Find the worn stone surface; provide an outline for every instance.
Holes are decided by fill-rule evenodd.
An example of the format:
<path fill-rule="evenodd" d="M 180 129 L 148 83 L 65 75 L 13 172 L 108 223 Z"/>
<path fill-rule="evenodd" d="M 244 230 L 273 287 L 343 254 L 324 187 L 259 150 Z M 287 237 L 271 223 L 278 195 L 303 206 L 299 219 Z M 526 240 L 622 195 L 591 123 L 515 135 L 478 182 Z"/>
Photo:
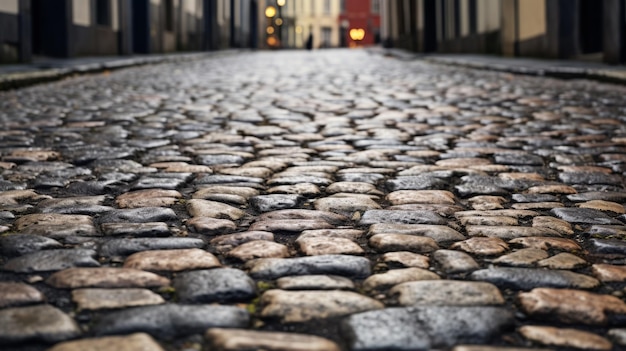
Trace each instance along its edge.
<path fill-rule="evenodd" d="M 473 280 L 490 282 L 502 288 L 511 288 L 523 290 L 529 290 L 540 287 L 591 289 L 596 287 L 600 284 L 596 279 L 588 276 L 563 270 L 548 270 L 525 268 L 491 268 L 473 272 L 470 276 Z"/>
<path fill-rule="evenodd" d="M 108 351 L 131 350 L 154 351 L 163 351 L 163 348 L 151 337 L 144 333 L 135 333 L 127 336 L 114 336 L 94 338 L 90 338 L 79 340 L 60 343 L 48 350 L 53 351 L 78 351 L 89 350 Z"/>
<path fill-rule="evenodd" d="M 294 350 L 305 351 L 339 351 L 340 347 L 335 343 L 327 339 L 316 336 L 293 333 L 273 332 L 265 332 L 240 329 L 228 329 L 210 328 L 205 335 L 211 345 L 211 349 L 227 351 L 259 350 L 278 351 Z"/>
<path fill-rule="evenodd" d="M 441 278 L 438 275 L 425 269 L 413 267 L 410 268 L 394 269 L 388 271 L 384 273 L 374 274 L 364 280 L 363 287 L 366 291 L 370 291 L 387 289 L 395 285 L 410 281 L 427 280 L 436 280 Z"/>
<path fill-rule="evenodd" d="M 96 335 L 106 335 L 125 334 L 137 332 L 145 332 L 155 337 L 169 339 L 179 336 L 202 333 L 209 328 L 216 327 L 240 328 L 248 326 L 249 316 L 248 312 L 238 307 L 213 305 L 179 305 L 170 303 L 165 305 L 137 307 L 113 312 L 104 316 L 97 321 L 93 328 Z"/>
<path fill-rule="evenodd" d="M 268 290 L 261 297 L 261 304 L 263 307 L 260 314 L 262 318 L 270 319 L 275 318 L 287 323 L 303 322 L 342 316 L 370 310 L 381 309 L 385 306 L 382 303 L 368 297 L 353 292 L 345 291 L 296 291 Z"/>
<path fill-rule="evenodd" d="M 55 307 L 48 305 L 38 305 L 27 307 L 16 307 L 0 310 L 0 342 L 6 345 L 30 341 L 43 341 L 48 343 L 52 343 L 74 338 L 81 336 L 81 330 L 72 318 Z"/>
<path fill-rule="evenodd" d="M 543 345 L 581 349 L 606 350 L 611 350 L 613 346 L 611 342 L 605 338 L 595 334 L 581 330 L 565 328 L 559 328 L 540 326 L 523 326 L 518 330 L 525 338 Z"/>
<path fill-rule="evenodd" d="M 231 250 L 227 254 L 228 257 L 232 257 L 242 261 L 247 261 L 259 258 L 278 258 L 289 257 L 289 250 L 285 245 L 265 240 L 256 240 L 244 243 Z"/>
<path fill-rule="evenodd" d="M 284 290 L 334 290 L 338 289 L 343 290 L 353 290 L 355 287 L 354 283 L 348 278 L 339 276 L 327 275 L 306 275 L 302 276 L 283 277 L 276 280 L 277 288 Z"/>
<path fill-rule="evenodd" d="M 212 302 L 246 301 L 256 296 L 256 288 L 254 282 L 243 271 L 231 268 L 217 268 L 210 270 L 200 270 L 183 273 L 179 275 L 175 278 L 173 283 L 180 301 L 187 303 Z"/>
<path fill-rule="evenodd" d="M 331 274 L 352 277 L 366 277 L 370 275 L 371 271 L 370 262 L 367 258 L 345 255 L 321 255 L 319 256 L 293 258 L 275 258 L 261 259 L 250 262 L 250 274 L 253 278 L 264 279 L 276 279 L 284 276 L 297 275 L 322 274 Z"/>
<path fill-rule="evenodd" d="M 552 304 L 550 317 L 524 313 L 518 294 L 541 287 L 591 293 L 623 299 L 626 255 L 626 141 L 624 87 L 588 80 L 567 80 L 473 69 L 457 65 L 435 65 L 426 59 L 398 60 L 399 52 L 374 47 L 366 50 L 322 50 L 226 51 L 207 54 L 168 55 L 163 63 L 76 77 L 32 87 L 0 91 L 0 277 L 0 312 L 44 303 L 62 311 L 82 330 L 74 338 L 98 347 L 97 335 L 148 331 L 163 350 L 198 350 L 231 347 L 202 337 L 208 327 L 226 320 L 237 321 L 221 327 L 323 336 L 345 350 L 453 350 L 473 344 L 482 351 L 544 347 L 514 329 L 540 322 L 543 327 L 565 327 L 557 317 L 576 313 L 584 318 L 597 312 L 596 304 L 570 298 L 578 305 L 573 313 L 567 300 Z M 439 309 L 429 317 L 409 313 L 387 318 L 381 310 L 375 325 L 355 334 L 341 327 L 351 316 L 333 314 L 332 300 L 321 309 L 330 317 L 294 324 L 281 321 L 281 317 L 261 318 L 260 296 L 271 288 L 291 292 L 355 292 L 374 299 L 388 309 L 400 304 L 389 291 L 424 277 L 436 283 L 414 291 L 446 303 L 465 301 L 469 306 L 419 306 Z M 608 322 L 570 326 L 614 341 L 613 351 L 624 347 L 618 337 L 626 316 L 603 309 Z M 462 294 L 486 283 L 497 286 L 506 302 L 496 314 L 479 300 L 496 294 Z M 2 347 L 22 351 L 42 351 L 57 342 L 30 337 Z M 132 307 L 143 300 L 127 289 L 146 289 L 163 300 L 159 305 Z M 233 312 L 195 311 L 207 307 L 240 307 Z M 104 296 L 92 292 L 75 303 L 71 296 L 102 288 Z M 490 324 L 507 314 L 515 319 L 503 324 Z M 441 280 L 451 283 L 428 295 Z M 237 319 L 244 309 L 253 319 Z M 570 346 L 546 346 L 561 351 Z M 107 59 L 108 69 L 118 63 Z M 267 343 L 250 347 L 269 348 Z"/>
<path fill-rule="evenodd" d="M 159 287 L 169 285 L 170 281 L 166 278 L 149 272 L 128 268 L 122 268 L 102 267 L 100 268 L 71 268 L 60 271 L 53 274 L 46 280 L 46 283 L 56 288 L 66 289 L 70 289 L 86 287 L 103 288 L 120 288 Z"/>
<path fill-rule="evenodd" d="M 433 306 L 426 307 L 389 308 L 377 311 L 371 311 L 353 315 L 347 319 L 344 328 L 349 336 L 351 350 L 389 350 L 393 349 L 408 350 L 412 349 L 423 350 L 446 347 L 457 344 L 466 343 L 486 343 L 513 324 L 513 315 L 504 308 L 494 307 L 467 307 Z"/>
<path fill-rule="evenodd" d="M 33 304 L 43 302 L 45 297 L 40 291 L 35 288 L 23 283 L 13 282 L 0 282 L 0 308 L 4 308 L 6 307 Z"/>
<path fill-rule="evenodd" d="M 401 306 L 467 306 L 490 305 L 500 305 L 504 304 L 504 299 L 496 286 L 489 283 L 446 280 L 438 280 L 436 281 L 418 281 L 402 283 L 392 288 L 388 293 L 398 301 Z"/>
<path fill-rule="evenodd" d="M 124 263 L 124 268 L 130 268 L 148 271 L 180 271 L 196 269 L 204 269 L 218 267 L 221 265 L 218 259 L 212 254 L 200 249 L 182 249 L 178 250 L 156 250 L 139 252 L 127 257 Z"/>
<path fill-rule="evenodd" d="M 165 300 L 160 296 L 147 289 L 77 289 L 72 291 L 72 300 L 76 303 L 79 310 L 89 310 L 112 309 L 141 306 L 146 305 L 152 305 L 165 303 Z"/>
<path fill-rule="evenodd" d="M 626 312 L 626 304 L 616 296 L 597 294 L 579 290 L 561 289 L 538 288 L 528 292 L 519 294 L 519 300 L 523 310 L 528 314 L 536 318 L 548 318 L 555 319 L 562 323 L 573 324 L 602 325 L 609 323 L 612 318 L 622 318 Z"/>

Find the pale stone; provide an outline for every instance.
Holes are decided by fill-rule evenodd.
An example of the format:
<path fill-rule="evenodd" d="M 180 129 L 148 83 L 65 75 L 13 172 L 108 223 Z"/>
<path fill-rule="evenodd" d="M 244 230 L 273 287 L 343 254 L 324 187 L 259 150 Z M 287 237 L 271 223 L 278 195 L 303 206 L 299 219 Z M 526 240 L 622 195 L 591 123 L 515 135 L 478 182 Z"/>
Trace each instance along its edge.
<path fill-rule="evenodd" d="M 548 258 L 548 253 L 544 250 L 532 248 L 527 248 L 525 249 L 521 249 L 509 254 L 505 255 L 499 257 L 493 261 L 494 263 L 512 266 L 517 267 L 530 267 L 539 261 Z"/>
<path fill-rule="evenodd" d="M 562 238 L 538 237 L 526 237 L 520 238 L 513 239 L 508 242 L 511 244 L 515 244 L 520 245 L 526 248 L 533 248 L 537 249 L 546 250 L 555 249 L 563 251 L 581 251 L 582 249 L 579 244 L 574 241 L 570 239 Z"/>
<path fill-rule="evenodd" d="M 626 304 L 621 300 L 615 296 L 599 294 L 579 290 L 567 289 L 537 288 L 529 292 L 525 293 L 520 293 L 518 297 L 523 310 L 529 315 L 541 318 L 549 317 L 568 324 L 604 325 L 609 322 L 610 316 L 617 315 L 622 318 L 626 315 Z"/>
<path fill-rule="evenodd" d="M 552 269 L 564 269 L 568 270 L 573 269 L 584 267 L 588 263 L 583 259 L 569 253 L 560 253 L 548 258 L 542 260 L 536 263 L 540 267 L 544 267 Z"/>
<path fill-rule="evenodd" d="M 27 200 L 35 201 L 40 200 L 51 199 L 51 197 L 46 195 L 42 195 L 38 194 L 33 190 L 27 189 L 29 190 L 12 190 L 0 192 L 0 205 L 5 206 L 17 205 L 20 201 Z"/>
<path fill-rule="evenodd" d="M 286 246 L 272 241 L 262 240 L 249 241 L 238 246 L 227 253 L 227 257 L 232 257 L 242 261 L 247 261 L 259 258 L 280 258 L 289 257 L 289 251 Z"/>
<path fill-rule="evenodd" d="M 357 244 L 349 239 L 333 237 L 306 237 L 302 238 L 298 238 L 296 242 L 300 251 L 308 256 L 318 255 L 339 254 L 354 254 L 358 255 L 364 253 L 364 250 Z"/>
<path fill-rule="evenodd" d="M 81 331 L 73 318 L 54 307 L 49 305 L 35 305 L 37 306 L 19 307 L 8 308 L 0 310 L 0 344 L 4 346 L 8 344 L 31 341 L 43 341 L 49 343 L 53 343 L 69 339 L 75 338 L 81 335 Z"/>
<path fill-rule="evenodd" d="M 464 252 L 453 250 L 437 250 L 432 255 L 433 260 L 438 264 L 445 273 L 449 274 L 469 272 L 480 268 L 479 264 L 469 255 Z"/>
<path fill-rule="evenodd" d="M 356 193 L 363 194 L 380 195 L 384 195 L 384 193 L 377 189 L 373 184 L 360 182 L 336 182 L 326 187 L 326 192 L 330 194 L 341 193 Z"/>
<path fill-rule="evenodd" d="M 351 217 L 354 212 L 363 212 L 374 209 L 381 209 L 380 205 L 370 198 L 362 197 L 357 198 L 353 197 L 328 197 L 317 199 L 314 204 L 316 209 L 322 211 L 334 212 L 346 215 Z"/>
<path fill-rule="evenodd" d="M 507 240 L 524 237 L 553 236 L 561 236 L 557 232 L 547 228 L 540 228 L 517 226 L 507 226 L 503 225 L 499 226 L 481 225 L 469 225 L 465 228 L 469 236 L 481 236 L 497 238 Z"/>
<path fill-rule="evenodd" d="M 149 271 L 171 271 L 175 272 L 180 271 L 196 269 L 204 269 L 218 267 L 221 265 L 218 259 L 212 254 L 201 249 L 190 249 L 160 250 L 154 250 L 139 252 L 133 254 L 126 258 L 124 264 L 124 268 L 130 268 Z"/>
<path fill-rule="evenodd" d="M 538 228 L 547 228 L 555 231 L 561 234 L 566 235 L 573 235 L 574 232 L 570 223 L 566 221 L 552 217 L 548 216 L 538 216 L 533 218 L 532 226 Z"/>
<path fill-rule="evenodd" d="M 575 194 L 577 193 L 576 189 L 570 186 L 564 185 L 542 185 L 538 186 L 534 186 L 527 189 L 527 193 L 532 194 Z"/>
<path fill-rule="evenodd" d="M 229 250 L 237 246 L 247 242 L 258 240 L 274 241 L 274 237 L 273 233 L 264 231 L 248 231 L 245 232 L 223 235 L 214 238 L 209 242 L 210 247 L 214 247 L 221 252 Z"/>
<path fill-rule="evenodd" d="M 539 212 L 528 210 L 502 209 L 499 210 L 482 210 L 458 211 L 454 214 L 456 218 L 459 218 L 469 216 L 503 216 L 516 218 L 520 219 L 520 218 L 540 216 Z"/>
<path fill-rule="evenodd" d="M 555 350 L 540 348 L 535 348 L 513 347 L 491 346 L 464 345 L 460 345 L 453 348 L 451 351 L 553 351 Z"/>
<path fill-rule="evenodd" d="M 23 283 L 13 282 L 0 282 L 0 308 L 12 306 L 24 305 L 36 303 L 44 301 L 45 296 L 39 291 L 33 287 Z"/>
<path fill-rule="evenodd" d="M 519 329 L 519 333 L 529 340 L 545 345 L 552 346 L 556 346 L 568 348 L 586 349 L 601 350 L 611 350 L 613 346 L 611 342 L 605 338 L 598 335 L 583 331 L 574 329 L 548 327 L 546 326 L 524 326 Z"/>
<path fill-rule="evenodd" d="M 431 306 L 436 305 L 445 306 L 466 306 L 489 305 L 501 305 L 505 302 L 499 290 L 495 285 L 484 282 L 474 282 L 450 280 L 438 280 L 434 281 L 414 281 L 400 284 L 395 286 L 390 290 L 389 295 L 395 298 L 401 306 L 415 306 L 424 305 Z"/>
<path fill-rule="evenodd" d="M 413 267 L 427 269 L 429 266 L 429 258 L 426 256 L 406 251 L 398 251 L 396 252 L 387 252 L 381 256 L 382 261 L 390 265 L 399 265 L 403 267 Z"/>
<path fill-rule="evenodd" d="M 364 231 L 356 229 L 321 229 L 317 230 L 306 230 L 302 232 L 298 238 L 299 239 L 318 237 L 339 238 L 343 238 L 355 241 L 364 235 Z"/>
<path fill-rule="evenodd" d="M 365 296 L 349 291 L 296 291 L 268 290 L 261 297 L 260 303 L 263 307 L 260 314 L 262 318 L 278 318 L 284 323 L 294 323 L 342 316 L 370 310 L 382 309 L 385 306 L 380 302 Z"/>
<path fill-rule="evenodd" d="M 288 185 L 284 185 L 272 187 L 266 191 L 270 194 L 280 194 L 282 193 L 287 194 L 296 194 L 306 196 L 314 196 L 320 194 L 321 191 L 317 185 L 309 183 L 298 183 L 300 184 Z"/>
<path fill-rule="evenodd" d="M 622 266 L 606 264 L 593 264 L 592 269 L 593 275 L 598 279 L 603 282 L 622 282 L 626 281 L 626 266 Z"/>
<path fill-rule="evenodd" d="M 276 284 L 279 289 L 288 290 L 354 290 L 355 286 L 351 279 L 345 277 L 330 275 L 306 275 L 302 276 L 296 276 L 284 277 L 277 279 Z"/>
<path fill-rule="evenodd" d="M 441 190 L 400 190 L 389 193 L 386 198 L 392 205 L 415 204 L 421 203 L 430 204 L 446 204 L 455 205 L 455 196 L 452 192 Z"/>
<path fill-rule="evenodd" d="M 228 351 L 262 350 L 269 351 L 341 351 L 340 347 L 330 340 L 316 336 L 295 333 L 275 332 L 235 329 L 223 329 L 211 328 L 206 332 L 205 336 L 208 340 L 211 350 Z"/>
<path fill-rule="evenodd" d="M 251 231 L 262 231 L 273 232 L 277 231 L 298 232 L 302 232 L 306 230 L 331 229 L 334 228 L 334 225 L 323 220 L 309 219 L 293 219 L 271 220 L 258 220 L 248 228 Z"/>
<path fill-rule="evenodd" d="M 516 218 L 501 216 L 468 216 L 466 217 L 461 217 L 459 220 L 462 225 L 488 226 L 516 226 L 519 224 Z"/>
<path fill-rule="evenodd" d="M 439 249 L 439 247 L 435 241 L 431 238 L 400 234 L 376 234 L 369 239 L 369 245 L 376 250 L 380 252 L 399 251 L 407 251 L 419 253 L 427 253 Z"/>
<path fill-rule="evenodd" d="M 468 253 L 476 255 L 485 256 L 490 256 L 499 255 L 505 252 L 509 249 L 508 245 L 501 239 L 497 238 L 481 237 L 474 237 L 469 239 L 459 242 L 453 244 L 450 248 L 453 249 L 459 249 Z"/>
<path fill-rule="evenodd" d="M 442 225 L 414 224 L 377 223 L 370 226 L 368 234 L 372 236 L 378 234 L 403 234 L 408 235 L 423 236 L 431 238 L 437 242 L 446 242 L 464 240 L 465 238 L 462 234 L 450 227 Z"/>
<path fill-rule="evenodd" d="M 195 217 L 190 219 L 186 223 L 186 225 L 193 230 L 198 233 L 209 235 L 229 233 L 237 229 L 236 224 L 232 220 L 226 219 L 221 219 L 205 217 Z"/>
<path fill-rule="evenodd" d="M 148 189 L 144 190 L 141 190 L 125 193 L 116 197 L 116 204 L 121 208 L 157 207 L 166 207 L 175 204 L 183 196 L 178 191 L 161 189 Z"/>
<path fill-rule="evenodd" d="M 511 207 L 515 209 L 524 210 L 536 210 L 547 209 L 562 208 L 566 206 L 563 203 L 559 202 L 532 202 L 528 203 L 517 203 L 512 205 Z"/>
<path fill-rule="evenodd" d="M 241 197 L 247 199 L 251 197 L 260 195 L 259 190 L 253 188 L 247 187 L 237 187 L 216 185 L 214 186 L 202 187 L 192 195 L 192 198 L 197 199 L 204 199 L 208 196 L 215 194 L 221 194 L 236 195 Z"/>
<path fill-rule="evenodd" d="M 622 214 L 626 213 L 626 209 L 625 209 L 624 205 L 614 202 L 607 201 L 601 200 L 593 200 L 578 204 L 575 204 L 579 207 L 584 208 L 589 208 L 604 211 L 614 212 L 615 213 Z"/>
<path fill-rule="evenodd" d="M 419 268 L 411 267 L 412 268 L 393 269 L 386 272 L 372 275 L 363 282 L 363 287 L 366 291 L 370 291 L 387 289 L 395 285 L 406 282 L 422 280 L 436 280 L 441 278 L 436 274 L 427 270 Z"/>
<path fill-rule="evenodd" d="M 506 203 L 506 199 L 500 196 L 480 195 L 479 196 L 475 196 L 469 199 L 468 200 L 473 209 L 481 211 L 484 210 L 495 210 L 504 208 L 503 204 Z"/>
<path fill-rule="evenodd" d="M 72 291 L 72 299 L 78 306 L 78 310 L 90 310 L 111 309 L 160 304 L 165 303 L 165 300 L 160 296 L 147 289 L 77 289 Z"/>
<path fill-rule="evenodd" d="M 33 234 L 47 236 L 53 238 L 58 238 L 70 236 L 99 236 L 93 223 L 92 217 L 85 215 L 74 215 L 51 213 L 46 214 L 32 214 L 23 216 L 15 221 L 15 229 L 22 234 Z"/>
<path fill-rule="evenodd" d="M 84 339 L 60 343 L 49 349 L 48 351 L 123 351 L 127 350 L 148 351 L 161 351 L 165 350 L 150 336 L 144 333 L 136 333 L 126 336 L 112 336 Z"/>
<path fill-rule="evenodd" d="M 67 289 L 72 289 L 84 287 L 111 288 L 127 288 L 160 287 L 170 285 L 169 279 L 157 275 L 153 273 L 127 268 L 120 268 L 102 267 L 100 268 L 71 268 L 60 271 L 53 274 L 46 280 L 46 283 L 56 288 Z"/>
<path fill-rule="evenodd" d="M 192 199 L 187 202 L 187 210 L 192 217 L 206 217 L 222 219 L 238 220 L 244 216 L 245 212 L 232 206 L 218 202 L 198 199 Z"/>

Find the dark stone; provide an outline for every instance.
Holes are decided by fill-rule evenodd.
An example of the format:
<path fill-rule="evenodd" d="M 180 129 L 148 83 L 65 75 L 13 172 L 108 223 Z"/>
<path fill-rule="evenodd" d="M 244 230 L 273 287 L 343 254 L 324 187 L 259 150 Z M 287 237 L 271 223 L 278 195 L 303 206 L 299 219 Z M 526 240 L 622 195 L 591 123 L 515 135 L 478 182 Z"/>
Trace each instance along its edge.
<path fill-rule="evenodd" d="M 598 254 L 609 254 L 626 255 L 626 241 L 618 239 L 590 239 L 591 251 Z"/>
<path fill-rule="evenodd" d="M 169 304 L 146 307 L 131 308 L 107 314 L 97 320 L 93 328 L 96 335 L 107 335 L 128 334 L 136 332 L 144 332 L 161 339 L 171 339 L 175 337 L 203 333 L 209 328 L 221 327 L 226 328 L 243 328 L 248 327 L 250 316 L 246 310 L 232 306 L 206 305 L 188 305 Z"/>
<path fill-rule="evenodd" d="M 284 185 L 291 185 L 305 183 L 310 183 L 319 186 L 327 186 L 331 184 L 333 180 L 327 179 L 329 178 L 310 176 L 303 175 L 301 176 L 290 176 L 277 178 L 273 178 L 266 183 L 271 186 Z"/>
<path fill-rule="evenodd" d="M 104 181 L 79 181 L 71 183 L 66 189 L 67 193 L 76 196 L 84 196 L 103 195 L 111 192 L 119 183 L 115 181 L 108 180 Z"/>
<path fill-rule="evenodd" d="M 118 256 L 126 256 L 136 252 L 151 250 L 182 249 L 201 248 L 205 245 L 203 239 L 189 238 L 134 238 L 132 239 L 115 239 L 108 241 L 101 246 L 100 251 L 100 255 L 105 257 Z"/>
<path fill-rule="evenodd" d="M 264 182 L 264 179 L 260 178 L 240 176 L 220 175 L 205 175 L 195 180 L 195 184 L 213 184 L 236 183 L 256 183 L 260 184 Z"/>
<path fill-rule="evenodd" d="M 588 192 L 575 194 L 567 195 L 567 198 L 571 201 L 582 201 L 601 200 L 617 202 L 622 202 L 626 201 L 626 192 L 603 192 L 597 191 L 599 192 Z"/>
<path fill-rule="evenodd" d="M 420 211 L 383 210 L 382 210 L 368 210 L 363 214 L 359 224 L 362 225 L 368 225 L 380 223 L 409 224 L 445 224 L 448 222 L 436 213 L 432 211 L 428 211 L 424 210 Z"/>
<path fill-rule="evenodd" d="M 54 343 L 81 336 L 81 330 L 72 318 L 55 307 L 48 305 L 36 305 L 38 306 L 21 307 L 11 308 L 0 310 L 0 342 L 3 350 L 14 350 L 6 344 L 22 343 L 36 341 L 42 341 L 48 343 Z M 23 348 L 16 348 L 17 351 Z"/>
<path fill-rule="evenodd" d="M 550 211 L 558 217 L 568 222 L 572 223 L 593 224 L 606 225 L 615 224 L 619 225 L 624 223 L 612 218 L 602 211 L 594 209 L 584 208 L 555 208 Z"/>
<path fill-rule="evenodd" d="M 355 314 L 347 318 L 342 325 L 342 334 L 346 336 L 350 349 L 355 351 L 417 350 L 427 350 L 450 347 L 459 344 L 474 344 L 487 343 L 514 326 L 514 318 L 511 312 L 503 308 L 493 307 L 409 307 L 407 308 L 391 308 Z"/>
<path fill-rule="evenodd" d="M 55 240 L 44 236 L 28 234 L 15 234 L 13 235 L 0 236 L 0 253 L 7 256 L 19 256 L 34 252 L 42 250 L 62 248 L 62 244 Z"/>
<path fill-rule="evenodd" d="M 180 302 L 191 303 L 226 302 L 241 301 L 248 301 L 256 296 L 256 290 L 254 281 L 244 272 L 236 269 L 228 268 L 219 268 L 208 270 L 200 270 L 183 273 L 177 276 L 174 281 L 174 285 Z"/>
<path fill-rule="evenodd" d="M 475 271 L 469 276 L 472 280 L 489 282 L 501 288 L 508 288 L 522 290 L 530 290 L 541 287 L 552 288 L 570 288 L 587 289 L 596 287 L 599 283 L 596 279 L 588 276 L 571 272 L 572 271 L 522 268 L 497 267 Z"/>
<path fill-rule="evenodd" d="M 162 189 L 168 189 L 173 190 L 185 184 L 185 180 L 180 178 L 172 177 L 159 177 L 147 176 L 143 176 L 132 186 L 132 190 L 151 189 L 155 188 Z"/>
<path fill-rule="evenodd" d="M 3 269 L 19 273 L 30 273 L 37 272 L 56 271 L 74 267 L 96 267 L 100 266 L 99 262 L 94 259 L 96 251 L 87 249 L 59 249 L 57 250 L 47 250 L 34 252 L 11 259 L 3 265 Z"/>
<path fill-rule="evenodd" d="M 285 194 L 274 194 L 270 195 L 265 195 L 257 196 L 250 198 L 250 203 L 257 211 L 262 212 L 267 212 L 298 207 L 301 202 L 304 201 L 304 197 L 299 195 Z"/>
<path fill-rule="evenodd" d="M 103 233 L 108 236 L 118 236 L 147 237 L 161 237 L 168 236 L 170 232 L 168 225 L 162 222 L 151 222 L 147 223 L 103 223 L 101 226 Z"/>
<path fill-rule="evenodd" d="M 210 166 L 216 165 L 233 164 L 239 165 L 245 162 L 245 158 L 237 155 L 223 154 L 213 154 L 209 155 L 200 155 L 195 158 L 198 164 Z"/>
<path fill-rule="evenodd" d="M 495 162 L 499 164 L 508 165 L 526 165 L 539 166 L 543 165 L 543 159 L 538 156 L 529 154 L 509 153 L 504 153 L 502 154 L 498 154 L 494 155 Z"/>
<path fill-rule="evenodd" d="M 178 219 L 175 213 L 171 208 L 153 207 L 142 207 L 144 208 L 128 209 L 121 209 L 108 212 L 99 217 L 97 221 L 100 223 L 122 223 L 127 222 L 136 223 L 157 222 L 172 221 Z"/>
<path fill-rule="evenodd" d="M 512 199 L 517 202 L 525 203 L 544 202 L 558 202 L 559 200 L 558 196 L 547 194 L 513 194 Z"/>
<path fill-rule="evenodd" d="M 616 185 L 620 186 L 624 184 L 624 180 L 622 176 L 617 175 L 613 174 L 607 174 L 599 172 L 564 172 L 559 174 L 559 179 L 563 182 L 567 184 L 586 184 L 593 185 L 597 184 Z"/>
<path fill-rule="evenodd" d="M 321 255 L 319 256 L 301 257 L 293 258 L 259 259 L 250 263 L 250 274 L 253 278 L 271 280 L 285 276 L 296 275 L 310 275 L 321 274 L 338 275 L 359 278 L 368 277 L 371 273 L 370 261 L 366 258 L 346 255 Z"/>
<path fill-rule="evenodd" d="M 403 176 L 388 180 L 385 184 L 387 189 L 390 191 L 405 190 L 426 190 L 443 189 L 448 185 L 445 181 L 439 178 L 429 175 L 419 175 L 417 176 Z"/>
<path fill-rule="evenodd" d="M 352 182 L 361 182 L 373 184 L 377 184 L 381 180 L 385 178 L 385 176 L 381 174 L 373 173 L 342 173 L 337 176 L 337 181 Z"/>

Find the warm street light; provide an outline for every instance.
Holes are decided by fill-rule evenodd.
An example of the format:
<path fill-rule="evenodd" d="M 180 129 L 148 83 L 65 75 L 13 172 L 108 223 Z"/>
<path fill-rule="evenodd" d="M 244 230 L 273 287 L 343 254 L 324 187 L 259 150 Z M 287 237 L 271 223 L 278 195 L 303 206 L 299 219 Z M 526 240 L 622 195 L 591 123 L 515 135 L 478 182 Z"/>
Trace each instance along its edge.
<path fill-rule="evenodd" d="M 269 18 L 271 18 L 275 16 L 277 12 L 276 8 L 273 6 L 267 6 L 265 10 L 265 16 Z"/>
<path fill-rule="evenodd" d="M 275 23 L 277 26 L 281 26 L 283 24 L 283 20 L 281 18 L 277 18 L 275 21 Z"/>
<path fill-rule="evenodd" d="M 274 27 L 270 26 L 269 25 L 266 29 L 266 33 L 271 35 L 271 33 L 272 35 L 275 31 Z"/>
<path fill-rule="evenodd" d="M 365 35 L 365 30 L 361 28 L 354 28 L 349 31 L 350 38 L 355 41 L 360 41 L 364 39 Z"/>
<path fill-rule="evenodd" d="M 287 0 L 277 0 L 277 5 L 282 7 L 283 6 L 285 5 L 286 1 Z"/>

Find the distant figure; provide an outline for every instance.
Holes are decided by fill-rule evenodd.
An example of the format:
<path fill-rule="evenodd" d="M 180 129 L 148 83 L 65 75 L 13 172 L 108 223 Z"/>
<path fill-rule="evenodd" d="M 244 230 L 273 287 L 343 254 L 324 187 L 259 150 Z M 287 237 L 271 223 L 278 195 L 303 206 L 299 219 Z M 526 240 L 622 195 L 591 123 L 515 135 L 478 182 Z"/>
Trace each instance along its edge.
<path fill-rule="evenodd" d="M 311 30 L 309 33 L 309 34 L 308 38 L 306 42 L 306 46 L 307 50 L 312 50 L 313 48 L 313 35 Z"/>

